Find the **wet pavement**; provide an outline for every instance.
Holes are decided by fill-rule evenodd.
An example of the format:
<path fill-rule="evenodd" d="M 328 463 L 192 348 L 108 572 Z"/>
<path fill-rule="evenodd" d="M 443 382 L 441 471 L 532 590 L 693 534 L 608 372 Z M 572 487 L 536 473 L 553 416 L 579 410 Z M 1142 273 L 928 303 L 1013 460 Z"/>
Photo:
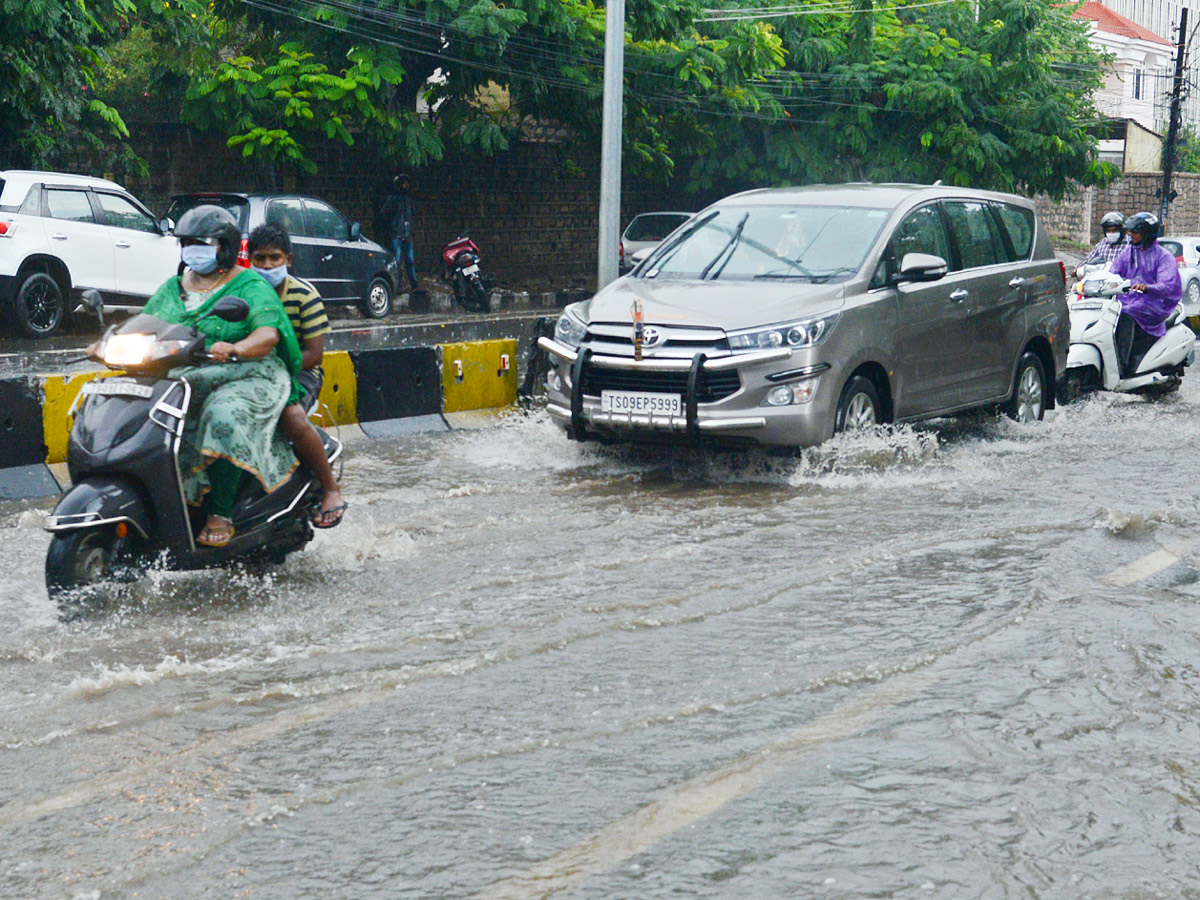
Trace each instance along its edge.
<path fill-rule="evenodd" d="M 568 442 L 541 411 L 506 414 L 484 429 L 350 444 L 344 480 L 351 507 L 344 522 L 273 572 L 147 573 L 112 610 L 78 623 L 59 625 L 42 583 L 47 500 L 0 506 L 0 897 L 29 898 L 578 898 L 1171 898 L 1200 896 L 1200 615 L 1200 538 L 1195 467 L 1200 378 L 1191 375 L 1179 395 L 1157 402 L 1103 395 L 1025 427 L 986 414 L 845 439 L 790 457 L 663 448 L 605 448 Z"/>

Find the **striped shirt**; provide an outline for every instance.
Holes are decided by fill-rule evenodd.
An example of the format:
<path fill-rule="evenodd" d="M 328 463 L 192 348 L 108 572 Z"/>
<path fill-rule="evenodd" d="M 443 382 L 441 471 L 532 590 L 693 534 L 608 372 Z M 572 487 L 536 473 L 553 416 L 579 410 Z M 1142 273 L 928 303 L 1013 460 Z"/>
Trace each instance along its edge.
<path fill-rule="evenodd" d="M 285 310 L 294 328 L 298 341 L 302 344 L 307 340 L 329 333 L 330 329 L 323 303 L 319 294 L 310 283 L 289 274 L 285 280 L 282 301 Z"/>

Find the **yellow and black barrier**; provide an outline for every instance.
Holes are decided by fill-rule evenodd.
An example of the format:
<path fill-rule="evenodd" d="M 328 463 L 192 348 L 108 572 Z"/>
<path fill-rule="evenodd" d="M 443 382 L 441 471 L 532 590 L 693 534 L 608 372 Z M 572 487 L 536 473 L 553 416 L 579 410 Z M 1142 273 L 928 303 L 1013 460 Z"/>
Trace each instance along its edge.
<path fill-rule="evenodd" d="M 323 361 L 325 377 L 314 420 L 325 427 L 357 425 L 370 437 L 385 437 L 425 430 L 450 430 L 455 413 L 506 407 L 515 404 L 517 396 L 516 339 L 504 339 L 419 347 L 327 352 Z M 0 379 L 0 500 L 54 495 L 60 488 L 47 466 L 65 461 L 75 404 L 84 383 L 116 373 L 96 371 L 74 375 L 53 374 Z"/>

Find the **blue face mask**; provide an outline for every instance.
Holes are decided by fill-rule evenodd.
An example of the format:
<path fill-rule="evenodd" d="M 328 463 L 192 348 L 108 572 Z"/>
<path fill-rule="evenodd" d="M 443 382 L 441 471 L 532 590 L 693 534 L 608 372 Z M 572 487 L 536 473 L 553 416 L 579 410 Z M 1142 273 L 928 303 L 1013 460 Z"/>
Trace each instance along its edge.
<path fill-rule="evenodd" d="M 285 279 L 288 273 L 287 264 L 276 267 L 267 269 L 252 267 L 254 271 L 261 275 L 272 287 L 278 287 Z"/>
<path fill-rule="evenodd" d="M 210 245 L 188 245 L 181 248 L 181 259 L 186 266 L 199 274 L 209 274 L 217 268 L 217 256 L 218 248 Z"/>

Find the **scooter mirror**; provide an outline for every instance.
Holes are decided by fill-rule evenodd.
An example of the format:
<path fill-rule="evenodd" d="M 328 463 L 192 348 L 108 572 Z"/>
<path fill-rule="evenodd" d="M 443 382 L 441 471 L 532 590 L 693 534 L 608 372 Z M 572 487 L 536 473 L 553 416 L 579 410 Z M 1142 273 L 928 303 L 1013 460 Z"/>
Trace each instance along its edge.
<path fill-rule="evenodd" d="M 212 311 L 214 315 L 228 322 L 242 322 L 248 317 L 250 310 L 248 302 L 242 298 L 234 296 L 220 298 L 215 304 Z"/>
<path fill-rule="evenodd" d="M 357 241 L 361 239 L 361 225 L 357 221 L 351 224 L 349 231 L 349 236 L 351 241 Z"/>
<path fill-rule="evenodd" d="M 102 328 L 104 325 L 104 302 L 102 296 L 98 290 L 94 289 L 86 289 L 81 294 L 81 307 L 97 315 Z"/>

